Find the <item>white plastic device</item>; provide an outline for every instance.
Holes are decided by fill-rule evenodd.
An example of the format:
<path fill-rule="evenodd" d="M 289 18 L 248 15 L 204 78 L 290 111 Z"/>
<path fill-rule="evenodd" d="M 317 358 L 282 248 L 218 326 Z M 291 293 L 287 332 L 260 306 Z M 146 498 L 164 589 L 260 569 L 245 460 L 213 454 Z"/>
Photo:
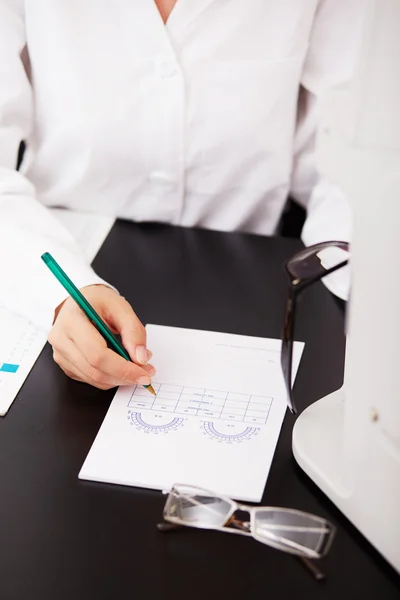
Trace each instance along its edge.
<path fill-rule="evenodd" d="M 364 0 L 366 9 L 360 58 L 355 77 L 347 87 L 332 91 L 323 103 L 322 120 L 318 144 L 319 165 L 322 172 L 340 185 L 351 201 L 354 219 L 351 252 L 352 290 L 349 306 L 344 385 L 340 390 L 314 403 L 299 416 L 293 432 L 293 451 L 298 464 L 391 564 L 396 570 L 400 569 L 400 267 L 400 0 Z"/>

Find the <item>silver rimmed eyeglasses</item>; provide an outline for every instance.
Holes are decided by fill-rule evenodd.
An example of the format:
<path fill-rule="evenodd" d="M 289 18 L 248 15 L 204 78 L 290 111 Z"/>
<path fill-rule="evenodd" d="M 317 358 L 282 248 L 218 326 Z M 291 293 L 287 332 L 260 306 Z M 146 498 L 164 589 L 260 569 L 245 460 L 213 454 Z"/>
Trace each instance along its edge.
<path fill-rule="evenodd" d="M 157 526 L 163 532 L 182 527 L 192 527 L 250 536 L 256 540 L 274 548 L 305 559 L 318 559 L 325 555 L 328 551 L 335 534 L 335 527 L 325 519 L 312 514 L 292 509 L 273 507 L 255 507 L 238 503 L 228 498 L 203 489 L 187 485 L 175 484 L 169 492 L 164 492 L 168 495 L 163 514 L 165 522 Z M 317 579 L 324 578 L 317 575 L 321 572 L 309 563 L 306 565 Z M 248 520 L 242 520 L 243 512 L 248 514 Z"/>

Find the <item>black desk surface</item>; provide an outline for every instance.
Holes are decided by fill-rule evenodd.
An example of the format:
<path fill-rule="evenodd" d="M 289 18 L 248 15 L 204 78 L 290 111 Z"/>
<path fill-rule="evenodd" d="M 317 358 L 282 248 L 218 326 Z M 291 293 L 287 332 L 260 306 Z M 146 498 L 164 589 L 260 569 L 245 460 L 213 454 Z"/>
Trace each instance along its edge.
<path fill-rule="evenodd" d="M 220 533 L 186 529 L 178 533 L 162 534 L 156 530 L 165 499 L 155 491 L 78 481 L 77 475 L 100 426 L 114 393 L 95 390 L 67 379 L 52 361 L 51 351 L 47 345 L 5 419 L 0 419 L 0 600 L 99 600 L 115 598 L 210 599 L 362 598 L 391 600 L 400 597 L 400 578 L 304 474 L 298 469 L 291 452 L 292 416 L 287 414 L 262 503 L 286 506 L 314 512 L 332 520 L 338 527 L 338 534 L 328 557 L 321 563 L 329 578 L 322 584 L 316 583 L 296 560 L 252 540 Z M 179 229 L 164 226 L 117 223 L 95 261 L 95 267 L 103 277 L 113 283 L 132 304 L 143 322 L 279 338 L 287 283 L 282 267 L 283 261 L 300 247 L 300 241 Z M 321 283 L 305 293 L 299 312 L 297 337 L 307 342 L 295 390 L 299 409 L 341 386 L 344 350 L 343 313 Z"/>

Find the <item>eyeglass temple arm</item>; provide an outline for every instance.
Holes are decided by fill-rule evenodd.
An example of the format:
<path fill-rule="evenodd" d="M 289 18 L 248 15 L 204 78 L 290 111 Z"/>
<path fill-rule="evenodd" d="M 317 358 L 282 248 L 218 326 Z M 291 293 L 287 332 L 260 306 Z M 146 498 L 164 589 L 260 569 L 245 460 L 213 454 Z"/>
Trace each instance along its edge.
<path fill-rule="evenodd" d="M 326 578 L 326 574 L 322 571 L 319 568 L 315 563 L 315 562 L 310 559 L 306 557 L 297 556 L 296 558 L 304 567 L 311 575 L 314 579 L 320 582 L 324 581 Z"/>
<path fill-rule="evenodd" d="M 336 265 L 326 270 L 326 271 L 305 279 L 297 280 L 292 281 L 292 285 L 297 285 L 298 291 L 300 291 L 306 288 L 329 275 L 342 268 L 348 264 L 349 260 L 347 259 Z M 292 279 L 292 277 L 289 272 L 289 277 Z M 293 282 L 296 281 L 296 283 Z"/>
<path fill-rule="evenodd" d="M 160 532 L 167 532 L 182 529 L 184 528 L 184 526 L 179 524 L 167 522 L 168 521 L 164 521 L 157 524 L 157 527 Z"/>
<path fill-rule="evenodd" d="M 326 575 L 319 568 L 314 562 L 306 557 L 296 556 L 295 559 L 298 560 L 314 579 L 320 582 L 326 579 Z M 157 524 L 157 527 L 160 532 L 166 533 L 179 530 L 184 529 L 183 525 L 168 522 L 164 521 Z M 232 517 L 223 526 L 235 525 L 239 529 L 244 531 L 248 531 L 248 524 Z"/>
<path fill-rule="evenodd" d="M 312 576 L 318 581 L 322 581 L 326 579 L 326 576 L 313 561 L 306 557 L 297 556 L 293 558 L 295 558 L 299 561 Z M 249 529 L 250 523 L 242 521 L 232 516 L 225 524 L 224 526 L 234 525 L 236 527 L 244 531 L 248 531 Z"/>

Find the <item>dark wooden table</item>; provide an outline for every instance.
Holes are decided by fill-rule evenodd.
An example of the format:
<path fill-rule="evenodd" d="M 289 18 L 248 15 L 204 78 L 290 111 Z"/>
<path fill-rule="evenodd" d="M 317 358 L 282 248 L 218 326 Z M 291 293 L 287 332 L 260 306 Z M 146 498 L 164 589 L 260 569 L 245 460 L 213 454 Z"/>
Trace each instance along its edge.
<path fill-rule="evenodd" d="M 315 582 L 295 559 L 247 538 L 189 529 L 166 535 L 156 531 L 165 499 L 159 492 L 79 481 L 77 475 L 100 426 L 115 391 L 101 392 L 67 379 L 52 361 L 51 351 L 47 345 L 5 419 L 0 419 L 0 600 L 104 600 L 121 598 L 144 599 L 273 599 L 357 598 L 393 600 L 400 597 L 400 578 L 295 464 L 291 450 L 291 434 L 294 418 L 287 414 L 262 503 L 293 507 L 326 516 L 338 526 L 338 534 L 328 557 L 321 563 L 329 578 L 322 585 Z M 95 260 L 95 268 L 131 302 L 143 322 L 279 338 L 287 283 L 281 263 L 300 247 L 300 241 L 176 228 L 158 225 L 136 225 L 118 222 Z M 343 312 L 321 283 L 305 293 L 299 309 L 297 335 L 306 345 L 295 389 L 299 409 L 341 386 L 344 351 Z"/>

